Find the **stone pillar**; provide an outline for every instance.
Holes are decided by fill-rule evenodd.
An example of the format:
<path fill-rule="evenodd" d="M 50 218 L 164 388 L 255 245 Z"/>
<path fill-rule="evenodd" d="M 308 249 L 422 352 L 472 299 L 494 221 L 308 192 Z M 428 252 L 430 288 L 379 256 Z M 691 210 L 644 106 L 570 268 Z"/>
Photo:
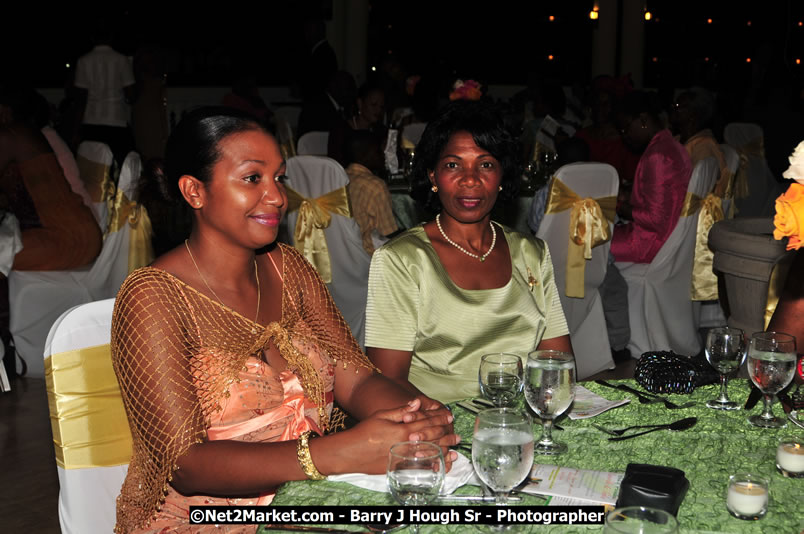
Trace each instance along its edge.
<path fill-rule="evenodd" d="M 366 80 L 367 66 L 367 36 L 369 13 L 369 0 L 333 0 L 333 19 L 327 23 L 327 38 L 334 50 L 338 59 L 339 68 L 349 72 L 353 75 L 358 86 Z"/>
<path fill-rule="evenodd" d="M 591 78 L 601 75 L 615 75 L 617 66 L 616 50 L 617 46 L 617 27 L 619 15 L 617 0 L 599 0 L 599 16 L 596 29 L 593 30 Z"/>
<path fill-rule="evenodd" d="M 644 60 L 645 51 L 644 42 L 645 23 L 644 16 L 644 0 L 622 0 L 622 29 L 620 37 L 620 57 L 619 72 L 621 76 L 630 73 L 635 87 L 643 88 Z"/>

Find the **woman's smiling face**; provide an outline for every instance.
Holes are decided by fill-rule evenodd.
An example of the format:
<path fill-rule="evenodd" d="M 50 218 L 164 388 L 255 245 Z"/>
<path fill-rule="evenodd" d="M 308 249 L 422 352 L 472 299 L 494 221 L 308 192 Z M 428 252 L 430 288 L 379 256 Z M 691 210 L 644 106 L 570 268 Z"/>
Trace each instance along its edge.
<path fill-rule="evenodd" d="M 286 210 L 287 198 L 283 183 L 285 164 L 275 140 L 263 131 L 256 129 L 230 135 L 221 140 L 218 146 L 220 157 L 213 167 L 211 180 L 205 186 L 205 200 L 200 215 L 201 222 L 235 242 L 253 249 L 260 248 L 276 240 L 280 222 Z"/>
<path fill-rule="evenodd" d="M 439 156 L 434 169 L 430 173 L 430 181 L 438 187 L 438 194 L 444 214 L 462 223 L 472 223 L 480 221 L 489 215 L 496 201 L 502 179 L 502 167 L 499 161 L 486 150 L 476 144 L 471 134 L 465 131 L 459 131 L 452 135 Z"/>

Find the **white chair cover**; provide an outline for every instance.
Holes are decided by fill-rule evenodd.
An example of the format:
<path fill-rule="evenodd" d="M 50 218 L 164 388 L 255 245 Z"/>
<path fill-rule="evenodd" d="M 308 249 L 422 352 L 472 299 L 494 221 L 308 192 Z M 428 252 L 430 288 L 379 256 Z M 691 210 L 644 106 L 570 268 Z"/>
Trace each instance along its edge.
<path fill-rule="evenodd" d="M 101 175 L 105 172 L 113 184 L 116 180 L 112 167 L 114 163 L 113 154 L 109 146 L 101 142 L 89 141 L 84 141 L 78 147 L 76 160 L 83 183 L 92 201 L 92 209 L 103 232 L 105 232 L 108 225 L 108 197 L 114 193 L 112 189 L 105 186 L 101 179 Z"/>
<path fill-rule="evenodd" d="M 128 463 L 106 467 L 66 468 L 57 466 L 60 487 L 58 503 L 59 518 L 62 534 L 110 533 L 114 530 L 116 510 L 116 498 L 119 493 L 128 468 Z M 60 353 L 110 344 L 111 321 L 114 299 L 107 299 L 74 307 L 62 314 L 53 325 L 48 336 L 45 351 L 45 359 Z M 52 404 L 56 397 L 53 390 L 58 387 L 58 379 L 48 375 L 48 392 L 53 428 L 62 423 L 62 416 L 72 426 L 76 424 L 75 418 L 85 419 L 98 414 L 88 413 L 60 413 L 58 403 Z M 121 405 L 119 390 L 101 392 Z M 70 391 L 71 395 L 85 395 L 101 393 L 90 391 L 91 386 L 86 386 L 87 391 Z M 128 423 L 124 416 L 119 424 L 128 427 Z M 54 436 L 60 436 L 61 432 L 54 431 Z M 95 434 L 99 428 L 91 428 Z M 62 446 L 57 440 L 56 446 Z"/>
<path fill-rule="evenodd" d="M 592 259 L 586 261 L 584 280 L 584 298 L 566 297 L 565 289 L 570 217 L 570 210 L 556 213 L 546 213 L 536 235 L 547 242 L 553 260 L 556 283 L 570 333 L 571 342 L 576 361 L 577 379 L 583 379 L 603 370 L 614 367 L 599 288 L 606 274 L 610 242 L 592 248 Z M 563 166 L 554 175 L 582 198 L 617 197 L 619 182 L 617 172 L 611 165 L 600 163 L 578 163 Z"/>
<path fill-rule="evenodd" d="M 129 258 L 131 227 L 126 221 L 116 231 L 105 235 L 102 250 L 92 265 L 69 271 L 12 271 L 9 276 L 10 314 L 10 328 L 18 351 L 28 365 L 29 376 L 40 377 L 44 374 L 41 359 L 47 334 L 52 324 L 63 312 L 76 305 L 114 297 L 131 269 L 140 267 L 150 262 L 152 258 L 139 265 L 130 265 Z M 131 151 L 122 165 L 118 189 L 131 201 L 136 201 L 136 187 L 140 174 L 140 156 Z"/>
<path fill-rule="evenodd" d="M 683 355 L 698 355 L 702 346 L 697 329 L 700 306 L 698 302 L 692 302 L 690 293 L 693 258 L 698 218 L 697 212 L 679 219 L 673 231 L 650 264 L 620 262 L 616 264 L 628 285 L 629 316 L 631 337 L 628 347 L 633 357 L 638 357 L 649 350 L 670 350 Z M 706 158 L 695 166 L 686 192 L 702 199 L 712 190 L 720 172 L 716 158 Z"/>
<path fill-rule="evenodd" d="M 328 144 L 329 132 L 319 131 L 312 131 L 304 134 L 298 139 L 296 150 L 298 155 L 311 155 L 326 156 L 328 153 Z"/>
<path fill-rule="evenodd" d="M 774 212 L 775 199 L 782 193 L 782 187 L 776 180 L 766 161 L 762 147 L 764 142 L 763 130 L 759 125 L 752 123 L 729 123 L 724 130 L 724 138 L 727 144 L 731 145 L 738 153 L 742 150 L 747 156 L 747 172 L 749 197 L 743 198 L 736 198 L 736 217 L 761 217 L 772 216 Z"/>
<path fill-rule="evenodd" d="M 410 123 L 412 124 L 405 125 L 402 129 L 402 135 L 403 141 L 408 141 L 411 145 L 415 146 L 417 145 L 425 129 L 426 129 L 427 123 Z"/>
<path fill-rule="evenodd" d="M 360 230 L 354 219 L 333 213 L 330 226 L 324 230 L 331 261 L 332 282 L 327 285 L 334 300 L 361 347 L 364 348 L 365 311 L 370 257 L 363 247 Z M 317 198 L 339 188 L 346 186 L 349 180 L 343 168 L 334 159 L 312 156 L 298 156 L 287 160 L 287 185 L 306 198 Z M 293 237 L 298 211 L 287 213 L 287 233 L 290 237 L 290 242 L 295 245 Z"/>

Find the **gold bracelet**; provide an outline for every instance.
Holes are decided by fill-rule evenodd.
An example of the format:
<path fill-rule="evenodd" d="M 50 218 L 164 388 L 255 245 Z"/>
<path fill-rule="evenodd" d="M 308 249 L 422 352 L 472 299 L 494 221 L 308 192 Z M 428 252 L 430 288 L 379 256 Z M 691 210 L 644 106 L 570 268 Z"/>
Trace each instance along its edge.
<path fill-rule="evenodd" d="M 327 478 L 319 472 L 314 463 L 311 456 L 308 441 L 312 431 L 308 430 L 300 435 L 297 441 L 297 458 L 302 470 L 309 479 L 314 480 L 322 480 Z"/>

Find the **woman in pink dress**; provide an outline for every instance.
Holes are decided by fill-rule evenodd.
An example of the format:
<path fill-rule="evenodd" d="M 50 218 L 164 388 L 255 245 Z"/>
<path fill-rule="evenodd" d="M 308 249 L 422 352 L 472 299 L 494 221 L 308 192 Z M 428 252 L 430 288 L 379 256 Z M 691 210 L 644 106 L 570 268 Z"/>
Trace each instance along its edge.
<path fill-rule="evenodd" d="M 624 142 L 629 149 L 641 155 L 636 171 L 630 200 L 623 210 L 624 214 L 632 219 L 631 223 L 615 226 L 611 244 L 611 251 L 617 262 L 650 263 L 672 232 L 679 219 L 692 169 L 689 157 L 683 146 L 674 140 L 670 131 L 664 128 L 659 118 L 660 107 L 655 93 L 635 91 L 625 97 L 619 121 Z"/>
<path fill-rule="evenodd" d="M 162 179 L 172 197 L 189 205 L 193 211 L 193 231 L 184 243 L 128 277 L 116 299 L 112 330 L 112 357 L 132 433 L 133 454 L 117 505 L 117 532 L 255 532 L 256 525 L 189 525 L 190 505 L 268 504 L 277 486 L 285 482 L 348 472 L 384 473 L 390 445 L 405 440 L 433 440 L 442 446 L 448 463 L 457 456 L 446 449 L 460 440 L 452 431 L 452 416 L 443 406 L 423 396 L 416 397 L 376 372 L 358 346 L 318 274 L 294 248 L 274 242 L 288 202 L 283 182 L 286 167 L 275 140 L 249 115 L 222 108 L 204 108 L 186 115 L 168 140 Z M 344 415 L 332 407 L 334 400 L 360 423 L 336 434 Z"/>

